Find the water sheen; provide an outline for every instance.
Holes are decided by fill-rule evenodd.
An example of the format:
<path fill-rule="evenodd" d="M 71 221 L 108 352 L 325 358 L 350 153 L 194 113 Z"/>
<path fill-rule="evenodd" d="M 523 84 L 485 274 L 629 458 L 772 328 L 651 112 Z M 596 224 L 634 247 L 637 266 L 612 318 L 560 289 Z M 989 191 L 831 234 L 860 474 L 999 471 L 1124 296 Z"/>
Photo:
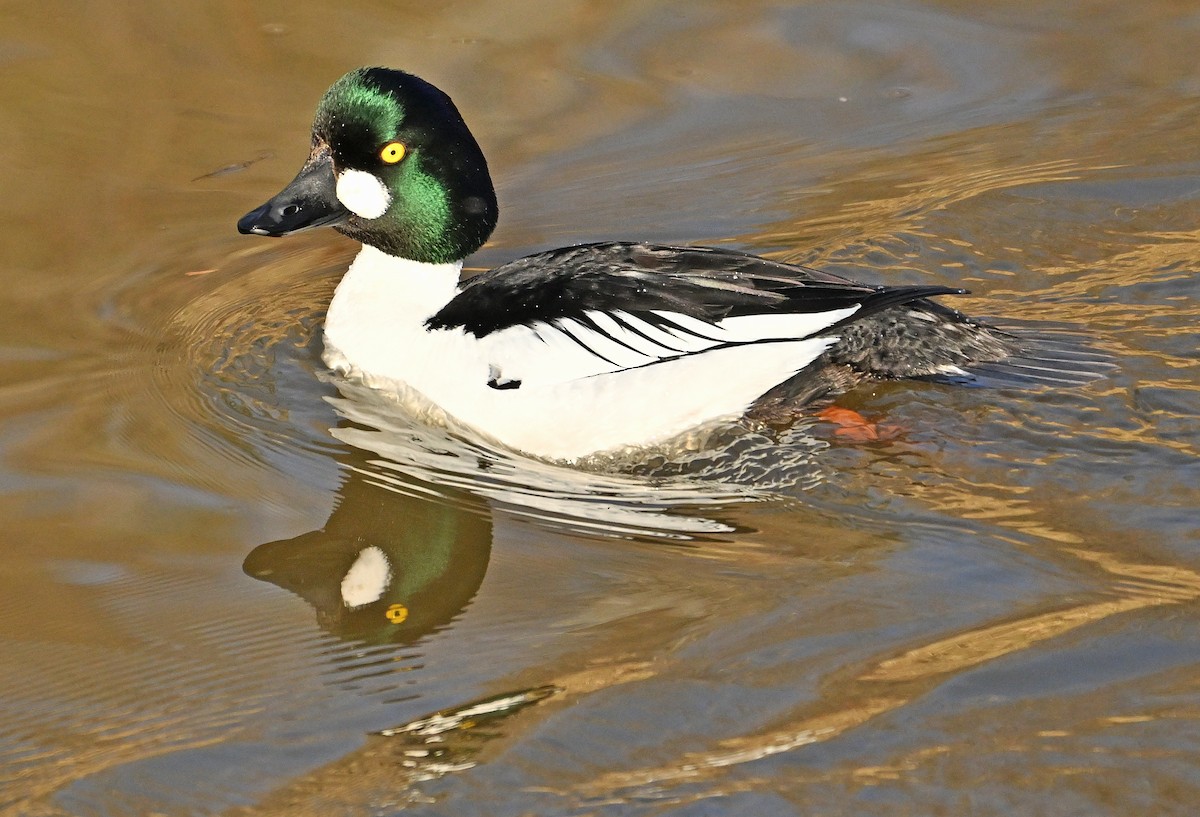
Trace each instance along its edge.
<path fill-rule="evenodd" d="M 0 815 L 537 814 L 1188 814 L 1199 798 L 1200 370 L 1196 277 L 1200 244 L 1200 88 L 1193 57 L 1200 19 L 1191 3 L 722 2 L 399 4 L 349 0 L 336 6 L 136 3 L 65 11 L 19 1 L 0 10 L 1 199 L 0 500 L 6 532 L 0 580 Z M 371 394 L 339 387 L 320 362 L 323 309 L 355 248 L 329 230 L 277 241 L 235 235 L 236 218 L 281 188 L 304 160 L 311 111 L 329 82 L 360 63 L 406 67 L 450 90 L 488 154 L 501 199 L 501 229 L 470 265 L 479 269 L 540 248 L 611 238 L 717 244 L 822 266 L 873 282 L 966 286 L 965 312 L 1082 326 L 1119 365 L 1108 378 L 1071 390 L 1027 391 L 897 383 L 861 389 L 838 402 L 899 433 L 866 444 L 815 418 L 788 429 L 721 424 L 663 450 L 613 455 L 573 470 L 515 455 L 463 434 L 397 416 Z"/>

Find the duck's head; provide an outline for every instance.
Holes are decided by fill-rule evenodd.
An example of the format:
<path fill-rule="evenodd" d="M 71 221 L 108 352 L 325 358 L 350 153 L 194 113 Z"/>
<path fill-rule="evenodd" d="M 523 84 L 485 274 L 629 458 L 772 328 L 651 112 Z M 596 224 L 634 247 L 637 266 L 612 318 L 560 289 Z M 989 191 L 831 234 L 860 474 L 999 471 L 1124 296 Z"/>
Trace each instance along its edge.
<path fill-rule="evenodd" d="M 449 97 L 434 86 L 406 72 L 382 68 L 362 68 L 346 74 L 329 89 L 321 101 L 314 119 L 310 157 L 294 180 L 272 199 L 244 216 L 238 223 L 239 232 L 280 237 L 319 225 L 331 225 L 340 232 L 391 255 L 429 263 L 444 263 L 461 259 L 478 249 L 491 233 L 497 221 L 497 203 L 484 155 Z"/>

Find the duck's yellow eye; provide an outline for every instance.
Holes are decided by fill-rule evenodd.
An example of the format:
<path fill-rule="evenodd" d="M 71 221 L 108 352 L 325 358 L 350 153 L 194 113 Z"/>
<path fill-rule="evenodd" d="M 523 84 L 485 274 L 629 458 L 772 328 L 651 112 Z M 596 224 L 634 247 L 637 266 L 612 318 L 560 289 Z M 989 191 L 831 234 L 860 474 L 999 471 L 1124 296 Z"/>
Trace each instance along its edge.
<path fill-rule="evenodd" d="M 384 146 L 380 152 L 380 157 L 382 161 L 388 164 L 395 164 L 402 160 L 406 153 L 406 149 L 405 145 L 399 142 L 392 142 Z"/>

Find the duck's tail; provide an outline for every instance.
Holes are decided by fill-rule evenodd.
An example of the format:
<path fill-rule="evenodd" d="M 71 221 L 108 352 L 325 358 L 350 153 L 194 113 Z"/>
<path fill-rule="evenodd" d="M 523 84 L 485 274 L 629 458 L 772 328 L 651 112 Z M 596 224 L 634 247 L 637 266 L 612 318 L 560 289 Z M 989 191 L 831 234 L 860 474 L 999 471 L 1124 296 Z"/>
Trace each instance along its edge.
<path fill-rule="evenodd" d="M 1096 346 L 1093 340 L 1076 327 L 1062 323 L 1010 320 L 978 320 L 925 299 L 878 313 L 842 328 L 838 342 L 805 369 L 759 398 L 747 414 L 770 424 L 795 417 L 802 406 L 829 399 L 867 380 L 918 380 L 978 387 L 1021 388 L 1077 387 L 1105 376 L 1115 368 L 1113 357 Z"/>
<path fill-rule="evenodd" d="M 1067 387 L 1080 386 L 1110 374 L 1116 366 L 1113 356 L 1098 348 L 1093 339 L 1069 324 L 1046 322 L 990 319 L 977 321 L 979 328 L 999 340 L 1005 348 L 1004 355 L 995 358 L 974 361 L 942 371 L 919 375 L 915 378 L 960 385 L 997 388 L 1014 387 Z"/>

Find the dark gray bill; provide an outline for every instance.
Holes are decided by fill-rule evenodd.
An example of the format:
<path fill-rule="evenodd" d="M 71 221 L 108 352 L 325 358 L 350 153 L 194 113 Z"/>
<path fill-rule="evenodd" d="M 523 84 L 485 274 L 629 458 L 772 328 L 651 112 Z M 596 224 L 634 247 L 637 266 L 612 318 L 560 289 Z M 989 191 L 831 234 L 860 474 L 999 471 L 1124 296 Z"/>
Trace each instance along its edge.
<path fill-rule="evenodd" d="M 241 233 L 280 237 L 314 227 L 339 223 L 350 217 L 350 211 L 341 204 L 336 195 L 336 182 L 331 156 L 327 148 L 315 151 L 296 177 L 279 193 L 267 202 L 243 216 L 238 222 L 238 229 Z"/>

